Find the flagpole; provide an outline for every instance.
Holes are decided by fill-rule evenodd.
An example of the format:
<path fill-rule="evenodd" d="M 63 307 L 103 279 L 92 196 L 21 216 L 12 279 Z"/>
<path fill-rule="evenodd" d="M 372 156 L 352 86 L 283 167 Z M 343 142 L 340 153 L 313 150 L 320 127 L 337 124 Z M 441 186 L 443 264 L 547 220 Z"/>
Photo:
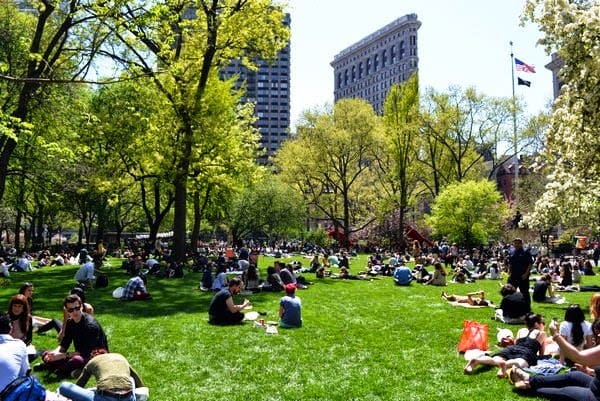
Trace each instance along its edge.
<path fill-rule="evenodd" d="M 512 84 L 512 99 L 513 105 L 512 109 L 513 119 L 513 143 L 514 149 L 515 169 L 514 173 L 513 194 L 513 205 L 516 209 L 518 198 L 518 186 L 519 170 L 518 147 L 517 127 L 516 108 L 515 83 L 515 66 L 513 50 L 513 43 L 511 40 L 510 43 L 511 70 Z"/>

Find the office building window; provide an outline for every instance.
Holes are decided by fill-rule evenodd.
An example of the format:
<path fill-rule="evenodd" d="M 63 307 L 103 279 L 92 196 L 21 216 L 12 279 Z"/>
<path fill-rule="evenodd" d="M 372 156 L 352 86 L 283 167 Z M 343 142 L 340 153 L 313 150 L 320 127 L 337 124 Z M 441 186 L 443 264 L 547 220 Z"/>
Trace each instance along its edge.
<path fill-rule="evenodd" d="M 382 52 L 382 68 L 386 67 L 387 59 L 387 52 L 388 51 L 384 50 Z"/>
<path fill-rule="evenodd" d="M 402 59 L 403 59 L 405 50 L 404 47 L 404 41 L 400 41 L 399 48 L 399 58 Z"/>
<path fill-rule="evenodd" d="M 378 71 L 379 57 L 379 55 L 375 53 L 373 65 L 374 72 Z"/>
<path fill-rule="evenodd" d="M 359 62 L 358 69 L 358 78 L 360 79 L 362 78 L 363 70 L 363 63 L 361 62 Z"/>
<path fill-rule="evenodd" d="M 371 59 L 369 58 L 367 58 L 366 65 L 366 75 L 369 75 L 370 74 L 371 64 Z"/>

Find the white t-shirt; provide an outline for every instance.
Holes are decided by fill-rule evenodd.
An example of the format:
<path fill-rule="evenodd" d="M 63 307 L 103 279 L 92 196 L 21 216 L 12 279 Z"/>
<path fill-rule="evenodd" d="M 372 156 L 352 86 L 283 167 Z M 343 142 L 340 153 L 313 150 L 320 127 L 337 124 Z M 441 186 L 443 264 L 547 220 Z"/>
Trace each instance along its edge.
<path fill-rule="evenodd" d="M 573 339 L 571 334 L 573 323 L 565 321 L 560 323 L 559 331 L 560 335 L 567 338 L 568 342 L 572 344 Z M 583 349 L 585 342 L 585 338 L 593 335 L 592 327 L 590 322 L 584 321 L 582 323 L 583 335 L 583 339 L 582 343 L 577 345 L 577 349 Z"/>

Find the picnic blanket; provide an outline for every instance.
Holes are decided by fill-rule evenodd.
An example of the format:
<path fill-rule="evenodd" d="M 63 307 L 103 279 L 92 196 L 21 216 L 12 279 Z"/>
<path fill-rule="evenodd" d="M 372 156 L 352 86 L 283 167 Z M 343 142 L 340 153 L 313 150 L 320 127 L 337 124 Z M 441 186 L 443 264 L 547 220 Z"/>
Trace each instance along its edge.
<path fill-rule="evenodd" d="M 551 297 L 545 297 L 545 300 L 540 302 L 544 303 L 563 304 L 567 301 L 566 300 L 564 297 L 560 296 L 555 296 Z"/>

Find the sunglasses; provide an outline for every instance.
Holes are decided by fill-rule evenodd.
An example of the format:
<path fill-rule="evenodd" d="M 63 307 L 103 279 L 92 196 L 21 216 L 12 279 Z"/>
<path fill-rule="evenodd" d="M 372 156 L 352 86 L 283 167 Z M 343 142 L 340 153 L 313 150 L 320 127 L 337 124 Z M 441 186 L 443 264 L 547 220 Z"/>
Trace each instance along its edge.
<path fill-rule="evenodd" d="M 80 305 L 75 307 L 70 308 L 66 308 L 67 312 L 71 313 L 77 311 L 78 309 L 79 311 L 81 307 Z"/>

